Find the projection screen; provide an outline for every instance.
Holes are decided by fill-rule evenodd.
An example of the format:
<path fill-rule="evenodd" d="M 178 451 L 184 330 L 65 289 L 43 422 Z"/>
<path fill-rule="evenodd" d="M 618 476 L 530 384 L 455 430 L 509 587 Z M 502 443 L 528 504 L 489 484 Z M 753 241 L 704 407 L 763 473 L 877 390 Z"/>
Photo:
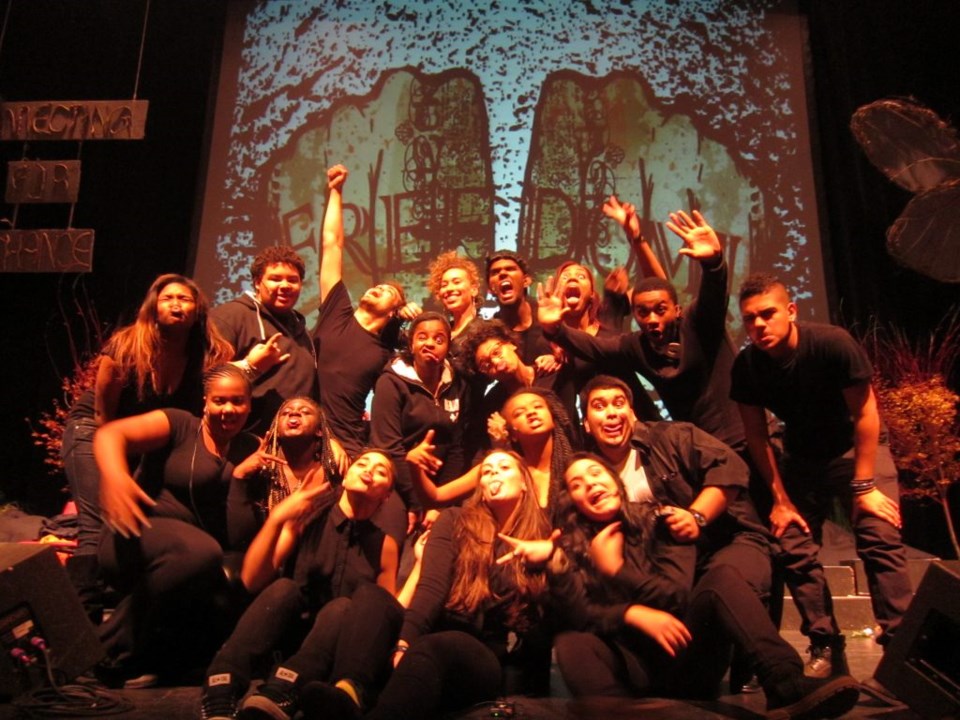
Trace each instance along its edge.
<path fill-rule="evenodd" d="M 599 208 L 610 194 L 637 205 L 645 232 L 685 302 L 695 293 L 698 270 L 676 253 L 683 243 L 663 227 L 671 211 L 698 207 L 721 235 L 732 274 L 733 293 L 746 273 L 760 270 L 778 273 L 795 292 L 804 318 L 827 320 L 806 102 L 803 18 L 792 2 L 722 2 L 718 0 L 403 2 L 273 0 L 230 4 L 194 274 L 216 303 L 226 301 L 248 286 L 251 256 L 269 244 L 290 244 L 306 259 L 307 275 L 299 307 L 313 323 L 318 304 L 317 269 L 327 166 L 342 162 L 351 172 L 344 193 L 347 242 L 343 275 L 353 298 L 384 278 L 402 282 L 412 300 L 426 301 L 425 279 L 429 262 L 443 251 L 458 250 L 479 263 L 495 248 L 514 248 L 527 257 L 539 281 L 567 258 L 594 268 L 598 284 L 613 266 L 627 265 L 632 278 L 638 269 L 622 232 Z M 743 337 L 732 312 L 730 330 Z"/>

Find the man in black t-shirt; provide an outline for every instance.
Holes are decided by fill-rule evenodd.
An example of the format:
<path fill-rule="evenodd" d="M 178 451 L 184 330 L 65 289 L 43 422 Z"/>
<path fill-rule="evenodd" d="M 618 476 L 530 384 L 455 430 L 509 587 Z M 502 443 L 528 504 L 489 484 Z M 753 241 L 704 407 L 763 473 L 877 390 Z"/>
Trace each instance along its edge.
<path fill-rule="evenodd" d="M 858 552 L 867 574 L 875 614 L 882 631 L 878 643 L 888 644 L 910 602 L 912 592 L 899 530 L 901 522 L 898 504 L 876 486 L 874 476 L 880 423 L 876 400 L 871 384 L 872 368 L 865 352 L 844 329 L 829 325 L 796 322 L 797 309 L 783 284 L 769 275 L 754 275 L 745 280 L 738 296 L 744 325 L 752 343 L 737 356 L 732 371 L 731 396 L 739 405 L 752 459 L 770 486 L 774 501 L 770 519 L 773 533 L 780 538 L 787 582 L 802 618 L 801 630 L 811 638 L 811 658 L 806 672 L 814 677 L 842 671 L 842 639 L 832 611 L 832 601 L 818 557 L 822 536 L 822 526 L 836 497 L 850 514 Z M 770 410 L 785 424 L 784 453 L 780 463 L 776 463 L 767 430 L 766 410 Z"/>
<path fill-rule="evenodd" d="M 321 403 L 333 431 L 351 457 L 355 457 L 367 443 L 369 429 L 364 417 L 367 398 L 395 348 L 399 327 L 398 314 L 406 303 L 402 286 L 391 282 L 384 282 L 366 290 L 355 309 L 341 275 L 344 239 L 342 215 L 342 191 L 348 172 L 341 164 L 328 169 L 328 196 L 322 232 L 322 253 L 319 271 L 320 313 L 315 335 L 318 354 L 318 367 Z"/>

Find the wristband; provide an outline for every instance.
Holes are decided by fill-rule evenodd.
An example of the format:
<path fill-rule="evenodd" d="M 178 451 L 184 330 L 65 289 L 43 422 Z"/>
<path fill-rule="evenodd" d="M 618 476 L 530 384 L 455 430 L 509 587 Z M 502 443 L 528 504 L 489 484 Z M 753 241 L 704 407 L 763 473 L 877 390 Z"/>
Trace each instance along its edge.
<path fill-rule="evenodd" d="M 850 486 L 851 492 L 855 495 L 862 495 L 874 490 L 876 486 L 874 478 L 868 478 L 860 480 L 854 480 L 850 482 Z"/>
<path fill-rule="evenodd" d="M 245 358 L 237 362 L 237 366 L 247 375 L 248 379 L 252 380 L 256 378 L 258 374 L 258 372 L 246 358 Z"/>

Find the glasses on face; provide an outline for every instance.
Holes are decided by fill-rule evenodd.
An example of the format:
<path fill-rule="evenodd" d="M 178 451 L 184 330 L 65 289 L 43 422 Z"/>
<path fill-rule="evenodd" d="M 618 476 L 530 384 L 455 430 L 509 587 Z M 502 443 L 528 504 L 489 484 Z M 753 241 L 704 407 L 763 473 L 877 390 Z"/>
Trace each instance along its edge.
<path fill-rule="evenodd" d="M 505 352 L 505 343 L 498 342 L 493 348 L 486 358 L 482 360 L 478 363 L 478 369 L 484 373 L 489 373 L 493 371 L 496 364 L 504 358 Z"/>

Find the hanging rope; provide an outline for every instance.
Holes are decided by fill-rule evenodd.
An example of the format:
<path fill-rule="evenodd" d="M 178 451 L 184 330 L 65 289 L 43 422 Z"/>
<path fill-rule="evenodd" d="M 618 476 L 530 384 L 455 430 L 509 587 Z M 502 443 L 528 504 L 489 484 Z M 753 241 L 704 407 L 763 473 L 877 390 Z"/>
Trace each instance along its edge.
<path fill-rule="evenodd" d="M 12 6 L 14 0 L 10 0 L 7 4 L 2 25 L 0 28 L 0 53 L 1 55 L 7 28 Z"/>
<path fill-rule="evenodd" d="M 132 99 L 137 99 L 145 44 L 151 0 L 146 0 L 143 25 L 137 63 L 135 82 Z"/>

